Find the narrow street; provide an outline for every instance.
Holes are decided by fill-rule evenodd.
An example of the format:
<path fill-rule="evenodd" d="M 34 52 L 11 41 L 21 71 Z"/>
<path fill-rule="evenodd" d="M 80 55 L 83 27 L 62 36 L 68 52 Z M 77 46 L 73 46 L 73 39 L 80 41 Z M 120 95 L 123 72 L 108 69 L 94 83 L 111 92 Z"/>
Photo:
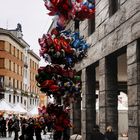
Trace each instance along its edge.
<path fill-rule="evenodd" d="M 42 135 L 42 140 L 53 140 L 50 134 L 50 133 L 45 134 L 47 135 Z M 8 137 L 4 138 L 0 137 L 0 140 L 14 140 L 14 134 L 13 132 L 12 137 Z M 35 136 L 34 135 L 34 140 L 36 140 Z M 20 134 L 19 135 L 20 137 Z"/>
<path fill-rule="evenodd" d="M 42 140 L 52 140 L 54 139 L 50 139 L 49 136 L 45 135 L 42 137 Z M 0 138 L 0 140 L 13 140 L 13 137 L 9 138 Z M 128 138 L 125 138 L 121 137 L 117 140 L 128 140 Z M 35 139 L 34 138 L 34 140 L 35 140 Z"/>
<path fill-rule="evenodd" d="M 128 137 L 119 137 L 119 139 L 117 140 L 128 140 Z"/>
<path fill-rule="evenodd" d="M 49 136 L 51 135 L 48 133 L 46 135 L 42 135 L 42 140 L 53 140 L 53 138 Z M 4 138 L 0 138 L 0 140 L 13 140 L 14 139 L 14 135 L 13 133 L 12 137 L 8 138 L 10 137 Z M 117 140 L 128 140 L 128 137 L 119 137 L 119 139 Z M 34 139 L 35 140 L 36 140 L 35 136 Z"/>

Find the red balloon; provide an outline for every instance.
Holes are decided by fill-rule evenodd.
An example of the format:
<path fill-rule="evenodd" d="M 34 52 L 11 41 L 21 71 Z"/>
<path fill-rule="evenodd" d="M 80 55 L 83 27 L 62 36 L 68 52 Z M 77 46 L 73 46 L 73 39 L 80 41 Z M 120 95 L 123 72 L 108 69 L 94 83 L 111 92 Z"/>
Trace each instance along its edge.
<path fill-rule="evenodd" d="M 54 92 L 58 91 L 59 90 L 59 86 L 55 85 L 51 85 L 50 88 L 51 91 Z"/>

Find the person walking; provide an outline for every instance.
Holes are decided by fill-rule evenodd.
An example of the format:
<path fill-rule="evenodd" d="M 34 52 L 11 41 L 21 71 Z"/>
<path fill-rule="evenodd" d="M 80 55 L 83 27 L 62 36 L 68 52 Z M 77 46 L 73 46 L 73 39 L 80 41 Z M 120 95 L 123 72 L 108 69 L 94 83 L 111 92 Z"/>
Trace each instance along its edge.
<path fill-rule="evenodd" d="M 98 125 L 95 125 L 93 129 L 93 133 L 92 138 L 94 140 L 105 140 L 105 138 L 104 134 L 100 132 L 99 127 Z"/>
<path fill-rule="evenodd" d="M 6 119 L 5 121 L 4 117 L 2 117 L 1 124 L 1 129 L 2 137 L 6 137 L 6 128 L 7 130 L 6 125 Z"/>
<path fill-rule="evenodd" d="M 27 132 L 27 140 L 34 140 L 33 135 L 34 137 L 34 120 L 31 118 L 30 118 L 28 123 Z"/>
<path fill-rule="evenodd" d="M 108 126 L 105 133 L 105 140 L 117 140 L 117 138 L 114 132 L 113 131 L 111 126 Z"/>
<path fill-rule="evenodd" d="M 42 128 L 40 124 L 38 119 L 35 120 L 35 125 L 33 126 L 35 126 L 34 130 L 35 128 L 35 132 L 36 140 L 42 140 L 41 133 L 42 132 Z"/>
<path fill-rule="evenodd" d="M 19 134 L 18 134 L 20 130 L 19 121 L 18 117 L 17 119 L 16 117 L 12 126 L 12 128 L 15 133 L 15 135 L 14 140 L 18 140 L 19 136 Z"/>
<path fill-rule="evenodd" d="M 11 137 L 12 133 L 13 129 L 12 131 L 13 120 L 10 118 L 8 121 L 8 136 Z"/>
<path fill-rule="evenodd" d="M 30 133 L 28 132 L 27 131 L 28 124 L 26 119 L 24 117 L 21 121 L 21 135 L 19 137 L 20 140 L 27 140 L 27 133 Z"/>

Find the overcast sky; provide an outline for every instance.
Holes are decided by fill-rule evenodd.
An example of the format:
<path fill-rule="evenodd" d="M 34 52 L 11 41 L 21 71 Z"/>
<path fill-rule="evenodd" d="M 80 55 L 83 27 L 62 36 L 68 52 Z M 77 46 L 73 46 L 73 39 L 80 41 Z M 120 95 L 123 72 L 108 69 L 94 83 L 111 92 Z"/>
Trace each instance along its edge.
<path fill-rule="evenodd" d="M 0 28 L 10 29 L 14 29 L 17 27 L 17 23 L 21 23 L 22 26 L 23 38 L 30 46 L 30 49 L 33 49 L 34 52 L 39 55 L 39 51 L 40 47 L 38 43 L 38 38 L 42 37 L 43 33 L 46 33 L 52 21 L 52 17 L 48 16 L 47 13 L 48 12 L 45 7 L 44 5 L 44 1 L 42 0 L 0 0 Z"/>

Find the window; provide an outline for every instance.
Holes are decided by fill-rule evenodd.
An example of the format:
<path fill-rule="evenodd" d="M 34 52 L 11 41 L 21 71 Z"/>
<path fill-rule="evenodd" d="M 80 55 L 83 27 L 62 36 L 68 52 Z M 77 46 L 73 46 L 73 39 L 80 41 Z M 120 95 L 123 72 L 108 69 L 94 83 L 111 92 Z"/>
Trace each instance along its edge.
<path fill-rule="evenodd" d="M 9 101 L 11 104 L 11 95 L 9 95 Z"/>
<path fill-rule="evenodd" d="M 21 87 L 21 91 L 23 89 L 23 85 L 21 81 L 20 83 L 21 85 L 20 84 Z"/>
<path fill-rule="evenodd" d="M 17 89 L 19 89 L 19 81 L 17 79 Z"/>
<path fill-rule="evenodd" d="M 4 87 L 4 77 L 2 76 L 0 76 L 0 89 Z"/>
<path fill-rule="evenodd" d="M 23 103 L 23 97 L 21 95 L 21 103 Z"/>
<path fill-rule="evenodd" d="M 12 44 L 9 44 L 9 51 L 11 55 L 12 53 Z"/>
<path fill-rule="evenodd" d="M 13 95 L 13 103 L 15 103 L 15 95 Z"/>
<path fill-rule="evenodd" d="M 17 102 L 19 102 L 19 96 L 17 96 Z"/>
<path fill-rule="evenodd" d="M 15 89 L 15 79 L 13 79 L 13 86 Z"/>
<path fill-rule="evenodd" d="M 88 35 L 90 36 L 95 30 L 95 15 L 94 15 L 89 19 L 88 20 Z"/>
<path fill-rule="evenodd" d="M 34 68 L 34 61 L 32 61 L 33 62 L 32 65 L 33 70 Z"/>
<path fill-rule="evenodd" d="M 9 70 L 11 70 L 11 60 L 9 60 Z"/>
<path fill-rule="evenodd" d="M 0 40 L 0 50 L 4 50 L 4 44 L 5 42 Z"/>
<path fill-rule="evenodd" d="M 20 58 L 19 54 L 20 56 L 19 51 L 17 48 L 17 58 L 20 59 Z"/>
<path fill-rule="evenodd" d="M 32 99 L 30 97 L 30 106 L 32 103 Z"/>
<path fill-rule="evenodd" d="M 9 87 L 11 87 L 12 86 L 11 77 L 9 77 Z"/>
<path fill-rule="evenodd" d="M 0 68 L 4 68 L 4 58 L 0 58 Z"/>
<path fill-rule="evenodd" d="M 23 60 L 23 53 L 21 51 L 21 60 Z"/>
<path fill-rule="evenodd" d="M 24 100 L 24 104 L 26 107 L 26 100 Z"/>
<path fill-rule="evenodd" d="M 109 15 L 111 16 L 115 14 L 119 7 L 119 0 L 109 0 Z"/>
<path fill-rule="evenodd" d="M 15 57 L 17 57 L 17 49 L 15 47 Z"/>
<path fill-rule="evenodd" d="M 15 63 L 13 61 L 13 72 L 15 72 Z"/>
<path fill-rule="evenodd" d="M 79 21 L 77 20 L 75 20 L 75 24 L 74 27 L 75 31 L 79 31 Z"/>
<path fill-rule="evenodd" d="M 11 54 L 14 55 L 14 48 L 11 44 Z"/>
<path fill-rule="evenodd" d="M 13 47 L 13 56 L 15 56 L 15 47 Z"/>
<path fill-rule="evenodd" d="M 21 60 L 22 52 L 19 51 L 19 57 L 18 55 L 19 60 Z"/>

